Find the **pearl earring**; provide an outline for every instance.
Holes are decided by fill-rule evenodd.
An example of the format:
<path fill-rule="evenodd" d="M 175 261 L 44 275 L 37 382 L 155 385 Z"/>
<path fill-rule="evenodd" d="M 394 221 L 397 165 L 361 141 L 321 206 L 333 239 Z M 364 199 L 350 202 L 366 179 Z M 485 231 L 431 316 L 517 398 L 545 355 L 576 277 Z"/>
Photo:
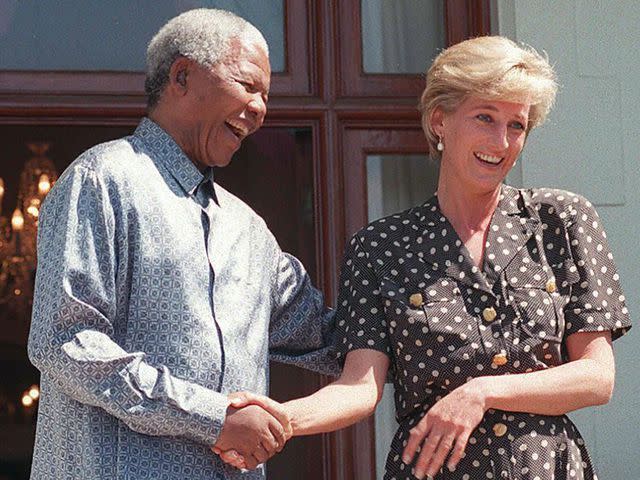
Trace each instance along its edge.
<path fill-rule="evenodd" d="M 437 148 L 437 151 L 442 152 L 444 150 L 444 146 L 441 138 L 439 138 L 438 141 L 436 148 Z"/>

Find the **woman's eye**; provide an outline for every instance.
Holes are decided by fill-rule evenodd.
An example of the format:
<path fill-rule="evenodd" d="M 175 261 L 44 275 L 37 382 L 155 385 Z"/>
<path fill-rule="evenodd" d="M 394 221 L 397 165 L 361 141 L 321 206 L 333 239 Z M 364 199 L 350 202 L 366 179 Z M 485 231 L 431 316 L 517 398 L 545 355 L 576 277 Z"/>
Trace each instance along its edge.
<path fill-rule="evenodd" d="M 478 119 L 483 122 L 491 122 L 492 120 L 491 116 L 490 116 L 486 114 L 479 114 L 475 117 Z"/>
<path fill-rule="evenodd" d="M 514 128 L 518 130 L 525 130 L 525 126 L 520 122 L 514 122 L 511 124 L 512 128 Z"/>

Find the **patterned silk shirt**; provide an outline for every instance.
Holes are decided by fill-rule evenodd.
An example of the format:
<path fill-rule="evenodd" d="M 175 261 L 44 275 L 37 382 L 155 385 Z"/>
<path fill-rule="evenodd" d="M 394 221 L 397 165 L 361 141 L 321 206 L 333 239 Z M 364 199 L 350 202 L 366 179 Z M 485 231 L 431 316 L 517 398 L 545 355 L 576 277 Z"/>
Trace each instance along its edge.
<path fill-rule="evenodd" d="M 262 219 L 240 200 L 214 183 L 210 172 L 201 173 L 166 132 L 145 118 L 132 136 L 96 146 L 79 157 L 60 178 L 48 196 L 40 216 L 36 286 L 29 344 L 29 357 L 41 372 L 41 395 L 31 479 L 73 479 L 264 479 L 264 469 L 244 473 L 223 464 L 208 448 L 215 443 L 224 422 L 228 393 L 243 390 L 267 393 L 269 359 L 329 374 L 338 373 L 332 347 L 333 316 L 298 260 L 282 252 Z"/>

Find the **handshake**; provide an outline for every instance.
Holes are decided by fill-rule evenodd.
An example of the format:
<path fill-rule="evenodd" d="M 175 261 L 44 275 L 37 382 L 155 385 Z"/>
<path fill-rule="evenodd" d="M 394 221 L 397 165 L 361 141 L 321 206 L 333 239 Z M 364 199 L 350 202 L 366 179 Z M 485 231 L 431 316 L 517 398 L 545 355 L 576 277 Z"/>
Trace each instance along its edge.
<path fill-rule="evenodd" d="M 285 444 L 291 437 L 293 433 L 290 416 L 283 405 L 265 396 L 247 392 L 237 392 L 229 395 L 230 403 L 222 430 L 215 445 L 210 449 L 226 463 L 240 469 L 254 469 L 282 450 Z"/>

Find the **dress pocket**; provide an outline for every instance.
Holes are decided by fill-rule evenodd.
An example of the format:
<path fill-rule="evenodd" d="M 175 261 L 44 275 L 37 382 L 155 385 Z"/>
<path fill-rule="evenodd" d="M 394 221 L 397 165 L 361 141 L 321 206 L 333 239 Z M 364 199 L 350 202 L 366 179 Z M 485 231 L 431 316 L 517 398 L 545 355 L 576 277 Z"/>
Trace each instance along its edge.
<path fill-rule="evenodd" d="M 522 264 L 514 271 L 506 271 L 507 278 L 509 299 L 517 313 L 519 327 L 526 335 L 530 337 L 553 342 L 561 342 L 563 337 L 565 328 L 564 309 L 570 298 L 572 285 L 580 279 L 572 258 L 567 258 L 561 263 L 545 267 L 537 263 Z"/>
<path fill-rule="evenodd" d="M 384 301 L 390 334 L 400 372 L 424 371 L 428 376 L 413 376 L 411 382 L 426 379 L 426 383 L 418 383 L 423 387 L 442 382 L 443 387 L 450 384 L 450 379 L 444 373 L 451 369 L 448 365 L 460 365 L 474 360 L 475 356 L 474 342 L 479 343 L 475 318 L 467 313 L 456 281 L 446 278 L 442 278 L 420 288 L 408 286 L 402 287 L 385 278 L 381 283 L 381 295 Z"/>

